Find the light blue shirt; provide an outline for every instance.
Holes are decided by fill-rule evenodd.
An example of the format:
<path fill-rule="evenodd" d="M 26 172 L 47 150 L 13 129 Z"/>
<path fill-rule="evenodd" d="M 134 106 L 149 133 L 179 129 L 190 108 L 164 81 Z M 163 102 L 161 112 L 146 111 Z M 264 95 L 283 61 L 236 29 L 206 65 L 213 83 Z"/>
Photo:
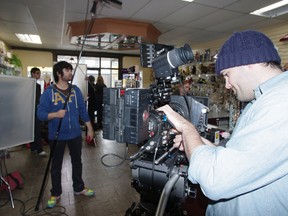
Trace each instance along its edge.
<path fill-rule="evenodd" d="M 190 159 L 190 163 L 188 172 L 190 180 L 194 183 L 199 183 L 205 195 L 216 202 L 209 205 L 206 212 L 206 216 L 281 216 L 288 215 L 288 72 L 284 72 L 260 85 L 255 91 L 255 99 L 247 105 L 240 117 L 234 130 L 230 140 L 226 143 L 226 148 L 220 147 L 201 146 L 195 150 Z"/>

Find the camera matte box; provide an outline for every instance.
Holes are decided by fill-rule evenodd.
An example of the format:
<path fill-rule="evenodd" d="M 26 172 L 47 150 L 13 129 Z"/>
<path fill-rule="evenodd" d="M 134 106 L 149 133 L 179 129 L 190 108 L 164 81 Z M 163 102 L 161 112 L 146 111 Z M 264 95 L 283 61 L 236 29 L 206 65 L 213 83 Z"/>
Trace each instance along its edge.
<path fill-rule="evenodd" d="M 202 105 L 202 101 L 208 105 L 209 103 L 208 98 L 204 97 L 198 97 L 194 98 L 194 96 L 186 96 L 186 100 L 184 96 L 176 95 L 171 95 L 171 99 L 169 104 L 173 109 L 173 110 L 177 112 L 192 123 L 199 131 L 200 132 L 205 132 L 206 126 L 208 122 L 208 113 L 209 108 L 203 104 Z M 206 110 L 207 112 L 203 113 L 202 110 Z"/>

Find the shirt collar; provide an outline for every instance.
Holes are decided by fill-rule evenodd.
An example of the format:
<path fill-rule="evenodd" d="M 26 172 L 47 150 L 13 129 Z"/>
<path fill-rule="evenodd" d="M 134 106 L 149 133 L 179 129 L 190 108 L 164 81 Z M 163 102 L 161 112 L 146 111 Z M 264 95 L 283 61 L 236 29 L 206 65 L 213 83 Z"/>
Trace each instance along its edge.
<path fill-rule="evenodd" d="M 282 72 L 282 73 L 274 77 L 259 85 L 254 91 L 255 99 L 257 99 L 263 94 L 272 89 L 283 82 L 288 78 L 288 72 Z"/>

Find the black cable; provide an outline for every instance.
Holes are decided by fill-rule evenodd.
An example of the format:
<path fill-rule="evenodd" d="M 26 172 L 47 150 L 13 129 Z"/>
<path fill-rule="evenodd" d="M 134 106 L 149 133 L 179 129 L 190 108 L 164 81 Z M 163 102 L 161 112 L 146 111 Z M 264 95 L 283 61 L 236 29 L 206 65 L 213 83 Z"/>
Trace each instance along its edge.
<path fill-rule="evenodd" d="M 38 198 L 36 197 L 32 198 L 31 198 L 26 201 L 25 202 L 19 199 L 15 198 L 13 200 L 20 203 L 20 211 L 19 215 L 24 216 L 45 216 L 49 215 L 58 216 L 68 216 L 68 214 L 66 212 L 66 208 L 61 206 L 56 206 L 56 207 L 52 209 L 44 208 L 40 211 L 37 212 L 33 211 L 33 206 L 29 207 L 31 208 L 26 208 L 27 205 L 29 205 L 29 202 L 34 202 L 34 199 Z M 17 206 L 19 206 L 18 204 Z"/>
<path fill-rule="evenodd" d="M 130 160 L 131 159 L 127 157 L 128 155 L 128 145 L 126 142 L 126 147 L 125 149 L 124 156 L 122 157 L 114 153 L 109 153 L 102 155 L 100 160 L 102 164 L 106 167 L 113 168 L 117 167 L 123 164 L 126 160 Z M 109 165 L 104 162 L 104 158 L 108 156 L 113 156 L 120 159 L 121 161 L 117 164 L 113 165 Z"/>
<path fill-rule="evenodd" d="M 0 201 L 0 208 L 3 207 L 9 203 L 10 199 L 9 197 L 6 199 L 7 198 L 2 198 L 1 196 Z M 9 194 L 7 191 L 8 196 L 9 196 Z M 1 203 L 2 201 L 3 199 L 3 203 Z"/>
<path fill-rule="evenodd" d="M 23 201 L 19 199 L 13 198 L 13 202 L 14 201 L 20 202 L 21 206 L 20 207 L 20 215 L 23 216 L 31 216 L 54 215 L 60 216 L 62 215 L 69 216 L 65 213 L 66 211 L 67 210 L 63 207 L 59 206 L 58 205 L 51 213 L 49 209 L 45 210 L 45 208 L 42 208 L 42 210 L 37 212 L 37 213 L 33 211 L 33 206 L 29 207 L 31 208 L 26 209 L 27 203 L 35 200 L 37 198 L 35 197 L 33 198 L 31 198 L 25 201 Z M 6 163 L 6 159 L 4 158 L 0 160 L 0 162 L 4 162 L 2 167 L 2 163 L 0 163 L 0 173 L 2 173 L 2 175 L 5 171 L 5 175 L 6 177 L 8 173 L 8 169 Z M 3 191 L 3 193 L 6 193 L 7 191 L 8 198 L 0 198 L 0 208 L 10 203 L 10 195 L 8 190 L 6 191 Z M 64 209 L 61 211 L 54 210 L 58 208 Z M 45 187 L 46 187 L 48 182 L 46 180 L 46 184 Z M 8 184 L 9 183 L 9 179 L 7 179 Z M 3 169 L 5 170 L 3 173 Z M 1 203 L 2 201 L 3 199 L 3 203 Z M 44 206 L 43 204 L 42 202 L 42 206 Z"/>

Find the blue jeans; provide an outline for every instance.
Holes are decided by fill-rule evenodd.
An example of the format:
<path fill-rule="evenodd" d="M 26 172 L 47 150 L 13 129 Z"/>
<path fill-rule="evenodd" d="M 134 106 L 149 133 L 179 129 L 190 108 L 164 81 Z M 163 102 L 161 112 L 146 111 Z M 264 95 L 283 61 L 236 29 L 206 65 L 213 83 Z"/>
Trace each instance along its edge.
<path fill-rule="evenodd" d="M 82 151 L 82 138 L 81 136 L 71 140 L 67 140 L 63 141 L 63 140 L 55 142 L 52 140 L 49 141 L 50 147 L 51 149 L 54 144 L 54 150 L 52 156 L 51 175 L 52 187 L 50 191 L 52 196 L 59 196 L 62 194 L 61 177 L 61 173 L 63 160 L 66 144 L 68 147 L 71 159 L 72 167 L 72 172 L 73 188 L 75 192 L 79 192 L 83 190 L 84 188 L 84 183 L 82 177 L 82 161 L 81 157 Z"/>

